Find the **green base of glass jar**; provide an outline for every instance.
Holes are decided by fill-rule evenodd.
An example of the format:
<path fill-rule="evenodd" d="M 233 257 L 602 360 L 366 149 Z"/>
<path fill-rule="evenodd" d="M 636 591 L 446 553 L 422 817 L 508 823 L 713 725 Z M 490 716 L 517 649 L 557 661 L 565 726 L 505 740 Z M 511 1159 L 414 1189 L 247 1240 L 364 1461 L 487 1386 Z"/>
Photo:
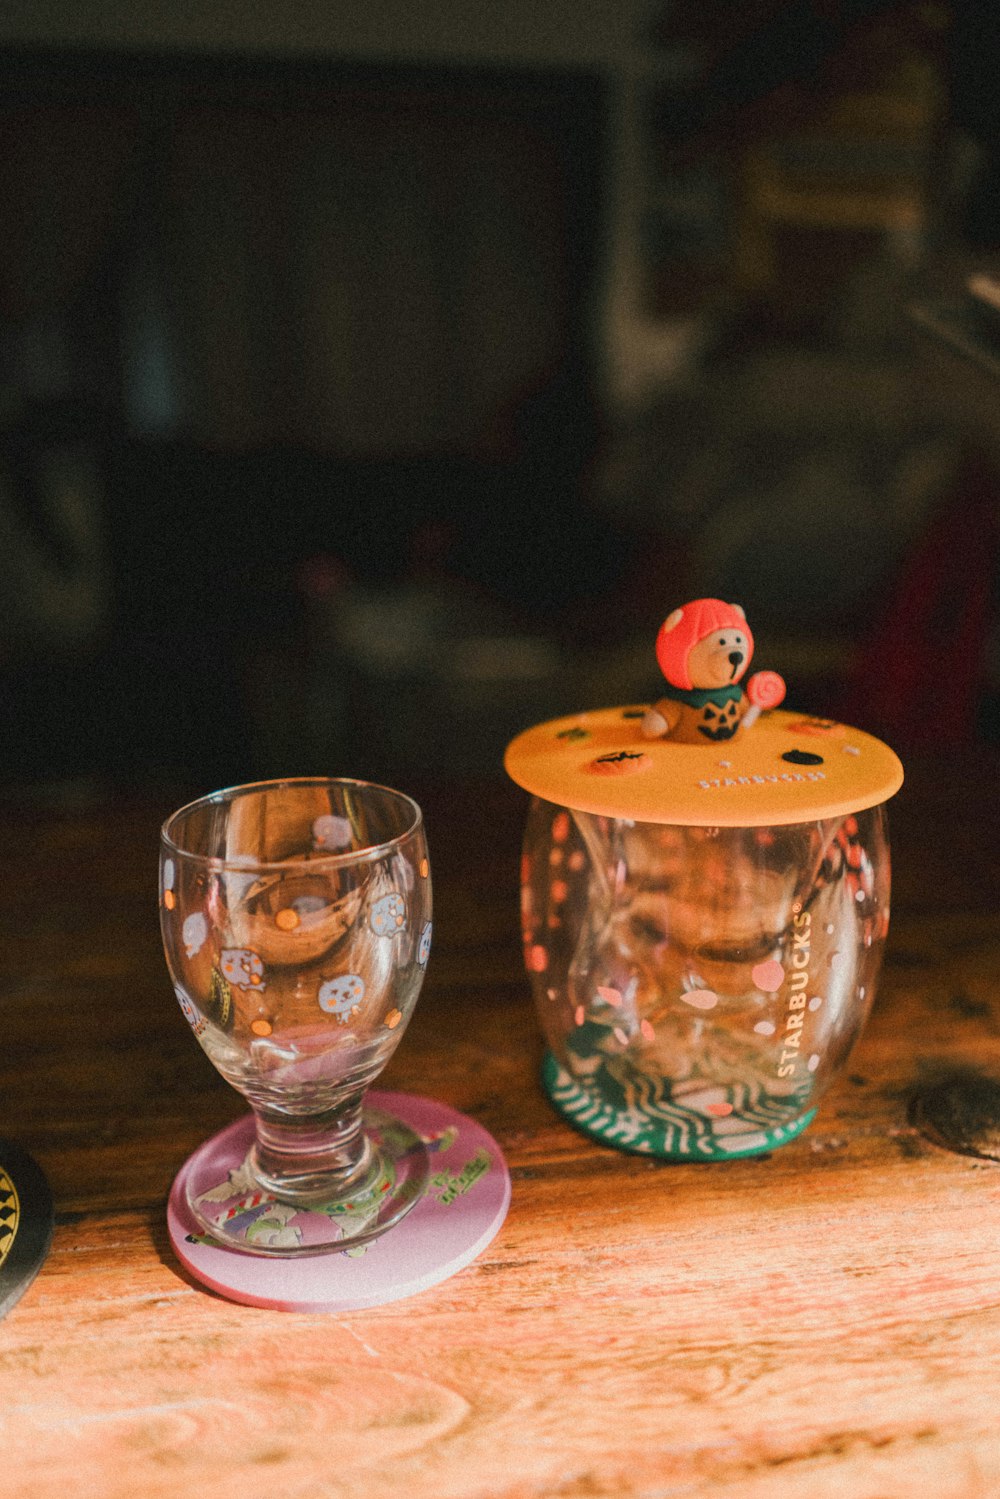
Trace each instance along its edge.
<path fill-rule="evenodd" d="M 757 1098 L 752 1110 L 737 1108 L 736 1101 L 723 1096 L 731 1090 L 705 1087 L 706 1102 L 700 1099 L 696 1107 L 689 1091 L 685 1104 L 670 1096 L 670 1081 L 636 1073 L 634 1086 L 597 1071 L 583 1080 L 573 1077 L 549 1051 L 542 1062 L 542 1086 L 555 1107 L 574 1126 L 592 1138 L 625 1151 L 679 1161 L 717 1161 L 768 1153 L 796 1138 L 811 1123 L 816 1111 L 814 1107 L 786 1122 L 776 1123 L 766 1117 L 778 1107 L 767 1098 Z"/>

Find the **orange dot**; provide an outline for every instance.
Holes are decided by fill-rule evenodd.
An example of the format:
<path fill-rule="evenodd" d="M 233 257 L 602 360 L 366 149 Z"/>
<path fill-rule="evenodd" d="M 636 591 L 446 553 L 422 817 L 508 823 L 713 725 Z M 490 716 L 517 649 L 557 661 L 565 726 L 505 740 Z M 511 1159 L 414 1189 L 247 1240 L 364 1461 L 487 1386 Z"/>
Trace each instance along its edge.
<path fill-rule="evenodd" d="M 267 1019 L 260 1018 L 253 1021 L 250 1027 L 253 1033 L 259 1036 L 267 1036 L 271 1034 L 273 1028 L 271 1023 Z"/>
<path fill-rule="evenodd" d="M 545 947 L 537 943 L 528 950 L 528 966 L 531 971 L 537 973 L 544 972 L 548 964 L 548 956 Z"/>
<path fill-rule="evenodd" d="M 419 868 L 420 874 L 422 878 L 427 878 L 429 871 L 429 863 L 426 857 L 421 860 Z"/>
<path fill-rule="evenodd" d="M 173 910 L 175 906 L 175 896 L 173 891 L 168 889 L 164 892 L 163 899 L 164 906 L 169 910 Z"/>
<path fill-rule="evenodd" d="M 260 976 L 256 974 L 250 974 L 250 983 L 253 985 L 259 985 L 260 981 Z"/>
<path fill-rule="evenodd" d="M 290 907 L 279 910 L 274 917 L 275 923 L 281 930 L 288 932 L 295 930 L 300 925 L 300 918 L 298 912 Z"/>
<path fill-rule="evenodd" d="M 562 880 L 556 880 L 552 883 L 550 892 L 552 901 L 557 904 L 560 904 L 566 900 L 569 892 L 569 888 L 566 882 Z"/>
<path fill-rule="evenodd" d="M 385 1016 L 385 1025 L 390 1029 L 396 1028 L 402 1019 L 402 1015 L 398 1008 L 394 1008 Z"/>
<path fill-rule="evenodd" d="M 565 842 L 568 837 L 570 829 L 570 820 L 568 814 L 564 811 L 560 811 L 553 820 L 552 829 L 552 838 L 556 844 Z"/>

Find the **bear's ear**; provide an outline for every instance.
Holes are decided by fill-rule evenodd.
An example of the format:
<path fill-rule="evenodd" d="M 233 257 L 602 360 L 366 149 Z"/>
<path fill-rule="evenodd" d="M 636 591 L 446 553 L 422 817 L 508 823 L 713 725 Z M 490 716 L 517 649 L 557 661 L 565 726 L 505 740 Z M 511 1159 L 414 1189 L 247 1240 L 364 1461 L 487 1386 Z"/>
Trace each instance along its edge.
<path fill-rule="evenodd" d="M 678 608 L 671 613 L 663 623 L 661 628 L 665 632 L 669 632 L 675 629 L 681 622 L 683 618 L 683 609 Z"/>
<path fill-rule="evenodd" d="M 745 619 L 745 610 L 740 604 L 734 604 L 730 606 L 733 610 L 740 618 Z"/>

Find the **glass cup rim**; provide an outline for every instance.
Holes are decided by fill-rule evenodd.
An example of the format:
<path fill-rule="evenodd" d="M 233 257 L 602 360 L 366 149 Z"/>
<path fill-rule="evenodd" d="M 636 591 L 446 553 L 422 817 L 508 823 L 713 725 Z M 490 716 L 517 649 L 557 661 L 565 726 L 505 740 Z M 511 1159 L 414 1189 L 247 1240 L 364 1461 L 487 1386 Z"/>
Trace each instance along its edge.
<path fill-rule="evenodd" d="M 194 799 L 173 811 L 161 825 L 160 839 L 171 855 L 199 863 L 215 871 L 249 872 L 254 871 L 286 870 L 298 859 L 260 860 L 245 856 L 230 859 L 192 851 L 175 841 L 170 830 L 178 820 L 200 808 L 235 800 L 238 795 L 297 787 L 340 787 L 369 792 L 376 791 L 403 802 L 411 811 L 412 819 L 408 827 L 388 840 L 339 853 L 316 852 L 308 858 L 310 867 L 342 867 L 379 860 L 414 837 L 423 827 L 423 815 L 419 804 L 406 793 L 380 783 L 359 778 L 326 776 L 277 777 L 225 787 Z"/>

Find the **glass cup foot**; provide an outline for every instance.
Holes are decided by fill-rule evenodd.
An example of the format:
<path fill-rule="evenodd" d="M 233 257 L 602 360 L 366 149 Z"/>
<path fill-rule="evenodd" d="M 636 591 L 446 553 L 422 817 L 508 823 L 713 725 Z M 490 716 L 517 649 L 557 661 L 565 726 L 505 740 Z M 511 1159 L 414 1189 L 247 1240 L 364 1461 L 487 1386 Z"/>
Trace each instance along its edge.
<path fill-rule="evenodd" d="M 364 1129 L 370 1145 L 371 1164 L 346 1198 L 324 1199 L 321 1192 L 310 1193 L 309 1202 L 286 1200 L 266 1190 L 257 1180 L 252 1167 L 253 1149 L 233 1156 L 225 1132 L 196 1153 L 187 1176 L 185 1197 L 190 1211 L 208 1242 L 246 1254 L 288 1258 L 359 1250 L 398 1223 L 422 1197 L 429 1183 L 430 1157 L 423 1139 L 404 1121 L 378 1108 L 364 1109 Z"/>

